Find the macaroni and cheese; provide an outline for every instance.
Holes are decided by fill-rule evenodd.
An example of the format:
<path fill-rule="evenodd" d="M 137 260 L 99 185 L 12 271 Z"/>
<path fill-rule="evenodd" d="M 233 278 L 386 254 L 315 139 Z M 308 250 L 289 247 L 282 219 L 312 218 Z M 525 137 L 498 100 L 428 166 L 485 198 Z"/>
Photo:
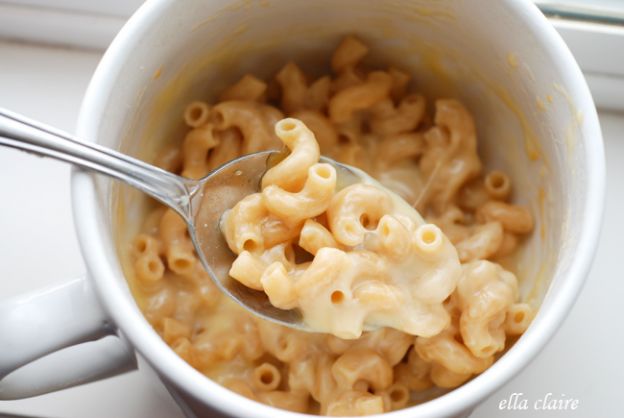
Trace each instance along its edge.
<path fill-rule="evenodd" d="M 364 328 L 388 326 L 413 335 L 430 337 L 439 333 L 449 325 L 450 318 L 442 304 L 453 291 L 462 272 L 457 252 L 437 226 L 425 222 L 417 211 L 396 195 L 362 173 L 363 181 L 338 190 L 336 170 L 331 164 L 319 163 L 319 147 L 312 132 L 300 120 L 289 118 L 278 122 L 275 127 L 276 134 L 290 150 L 289 156 L 268 170 L 262 181 L 262 192 L 246 197 L 232 209 L 224 214 L 222 228 L 230 249 L 238 255 L 230 271 L 230 276 L 248 287 L 265 292 L 274 306 L 284 309 L 299 308 L 302 312 L 304 321 L 313 331 L 330 333 L 343 338 L 359 338 Z M 271 239 L 273 246 L 266 246 L 264 224 L 277 220 L 291 231 L 279 243 Z M 297 246 L 314 257 L 310 261 L 296 263 L 292 246 Z"/>
<path fill-rule="evenodd" d="M 295 63 L 288 63 L 268 82 L 248 74 L 223 91 L 216 102 L 193 101 L 181 116 L 188 129 L 186 135 L 163 151 L 157 162 L 163 169 L 198 179 L 225 162 L 243 154 L 287 145 L 289 156 L 265 174 L 261 192 L 246 197 L 227 214 L 223 227 L 229 246 L 238 256 L 229 273 L 246 286 L 265 291 L 276 307 L 301 308 L 310 324 L 328 333 L 304 333 L 258 319 L 221 294 L 200 265 L 183 222 L 171 210 L 156 206 L 147 216 L 140 234 L 131 242 L 130 284 L 144 315 L 169 346 L 199 372 L 243 396 L 286 410 L 325 415 L 362 415 L 387 412 L 430 399 L 486 370 L 515 338 L 526 330 L 533 316 L 533 308 L 519 300 L 517 277 L 497 263 L 516 250 L 533 228 L 533 218 L 528 209 L 513 203 L 512 180 L 500 170 L 485 172 L 477 151 L 477 133 L 471 113 L 455 99 L 437 99 L 431 112 L 424 97 L 410 90 L 410 75 L 396 67 L 369 71 L 361 64 L 369 48 L 353 36 L 343 39 L 331 58 L 331 74 L 311 80 Z M 378 180 L 339 187 L 333 167 L 319 162 L 320 154 L 359 168 Z M 364 324 L 383 327 L 362 332 Z M 340 314 L 340 325 L 331 319 Z"/>

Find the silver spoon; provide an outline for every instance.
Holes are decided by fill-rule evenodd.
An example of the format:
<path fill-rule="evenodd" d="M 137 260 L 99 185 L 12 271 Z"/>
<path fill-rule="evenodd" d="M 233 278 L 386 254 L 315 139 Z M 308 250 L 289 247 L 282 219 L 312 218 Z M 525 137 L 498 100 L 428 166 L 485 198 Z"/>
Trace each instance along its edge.
<path fill-rule="evenodd" d="M 271 305 L 265 293 L 248 288 L 228 276 L 228 272 L 235 258 L 226 243 L 219 226 L 221 215 L 245 196 L 259 191 L 262 175 L 284 155 L 279 151 L 265 151 L 243 156 L 227 163 L 198 180 L 184 178 L 108 148 L 91 143 L 81 142 L 69 134 L 0 108 L 0 144 L 9 147 L 68 162 L 122 181 L 146 193 L 177 212 L 186 222 L 194 246 L 203 266 L 220 289 L 242 306 L 259 317 L 293 328 L 310 331 L 298 310 L 282 310 Z M 322 161 L 333 165 L 337 169 L 338 188 L 361 181 L 362 173 L 358 170 L 338 163 L 322 156 Z"/>

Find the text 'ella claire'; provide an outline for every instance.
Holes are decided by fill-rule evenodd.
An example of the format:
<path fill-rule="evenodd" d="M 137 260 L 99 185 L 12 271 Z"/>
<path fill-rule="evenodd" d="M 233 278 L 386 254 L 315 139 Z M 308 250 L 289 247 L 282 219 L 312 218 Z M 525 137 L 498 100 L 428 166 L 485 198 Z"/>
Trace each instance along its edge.
<path fill-rule="evenodd" d="M 503 399 L 500 401 L 498 406 L 499 410 L 573 410 L 579 409 L 579 400 L 563 394 L 557 397 L 552 393 L 550 392 L 539 398 L 532 401 L 522 393 L 514 392 L 507 399 Z"/>

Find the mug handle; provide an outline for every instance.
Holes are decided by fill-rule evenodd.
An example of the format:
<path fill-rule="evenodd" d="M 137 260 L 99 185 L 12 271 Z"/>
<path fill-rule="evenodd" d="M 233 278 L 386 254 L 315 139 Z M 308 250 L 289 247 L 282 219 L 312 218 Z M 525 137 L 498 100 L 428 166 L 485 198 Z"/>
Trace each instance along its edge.
<path fill-rule="evenodd" d="M 116 335 L 116 331 L 102 307 L 88 279 L 83 277 L 61 285 L 0 302 L 0 400 L 9 400 L 25 398 L 55 391 L 117 375 L 138 368 L 133 349 L 122 338 Z"/>

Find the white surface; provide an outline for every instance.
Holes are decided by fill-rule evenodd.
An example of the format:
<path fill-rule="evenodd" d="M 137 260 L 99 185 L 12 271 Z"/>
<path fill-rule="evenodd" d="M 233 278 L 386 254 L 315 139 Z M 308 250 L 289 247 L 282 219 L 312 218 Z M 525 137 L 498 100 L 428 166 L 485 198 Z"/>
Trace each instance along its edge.
<path fill-rule="evenodd" d="M 621 237 L 624 233 L 624 219 L 619 215 L 624 209 L 624 193 L 617 193 L 618 182 L 611 182 L 601 246 L 589 281 L 564 326 L 535 361 L 515 379 L 494 395 L 474 413 L 473 417 L 620 417 L 618 397 L 624 366 L 621 355 L 624 350 L 624 335 L 617 332 L 624 282 L 618 275 Z M 84 268 L 73 231 L 69 194 L 69 168 L 61 163 L 34 157 L 12 150 L 0 149 L 0 243 L 0 297 L 5 297 L 77 276 Z M 73 129 L 81 97 L 100 55 L 91 53 L 0 43 L 0 105 L 67 130 Z M 154 381 L 149 370 L 144 370 L 86 386 L 23 401 L 0 402 L 0 412 L 47 417 L 107 418 L 113 416 L 128 418 L 175 418 L 181 416 L 161 385 Z M 624 115 L 602 113 L 601 118 L 605 136 L 610 179 L 624 178 L 624 138 L 620 138 L 620 132 L 624 132 Z M 559 399 L 564 395 L 580 400 L 576 411 L 533 411 L 532 402 L 550 392 Z M 514 392 L 522 392 L 530 402 L 529 411 L 498 411 L 499 402 Z"/>
<path fill-rule="evenodd" d="M 99 50 L 105 49 L 110 43 L 115 34 L 119 31 L 125 22 L 127 18 L 114 15 L 100 14 L 82 10 L 70 11 L 60 9 L 44 8 L 27 6 L 10 3 L 4 3 L 0 1 L 0 37 L 8 39 L 25 40 L 32 42 L 57 45 L 62 45 Z"/>
<path fill-rule="evenodd" d="M 582 70 L 585 74 L 595 102 L 600 106 L 621 111 L 624 110 L 624 63 L 621 54 L 614 54 L 610 51 L 624 50 L 624 26 L 619 25 L 574 21 L 566 19 L 549 19 L 566 42 Z"/>
<path fill-rule="evenodd" d="M 117 0 L 95 1 L 73 0 L 0 0 L 0 3 L 6 3 L 28 7 L 37 7 L 49 9 L 64 10 L 72 12 L 85 12 L 115 16 L 126 18 L 130 16 L 145 0 Z"/>

